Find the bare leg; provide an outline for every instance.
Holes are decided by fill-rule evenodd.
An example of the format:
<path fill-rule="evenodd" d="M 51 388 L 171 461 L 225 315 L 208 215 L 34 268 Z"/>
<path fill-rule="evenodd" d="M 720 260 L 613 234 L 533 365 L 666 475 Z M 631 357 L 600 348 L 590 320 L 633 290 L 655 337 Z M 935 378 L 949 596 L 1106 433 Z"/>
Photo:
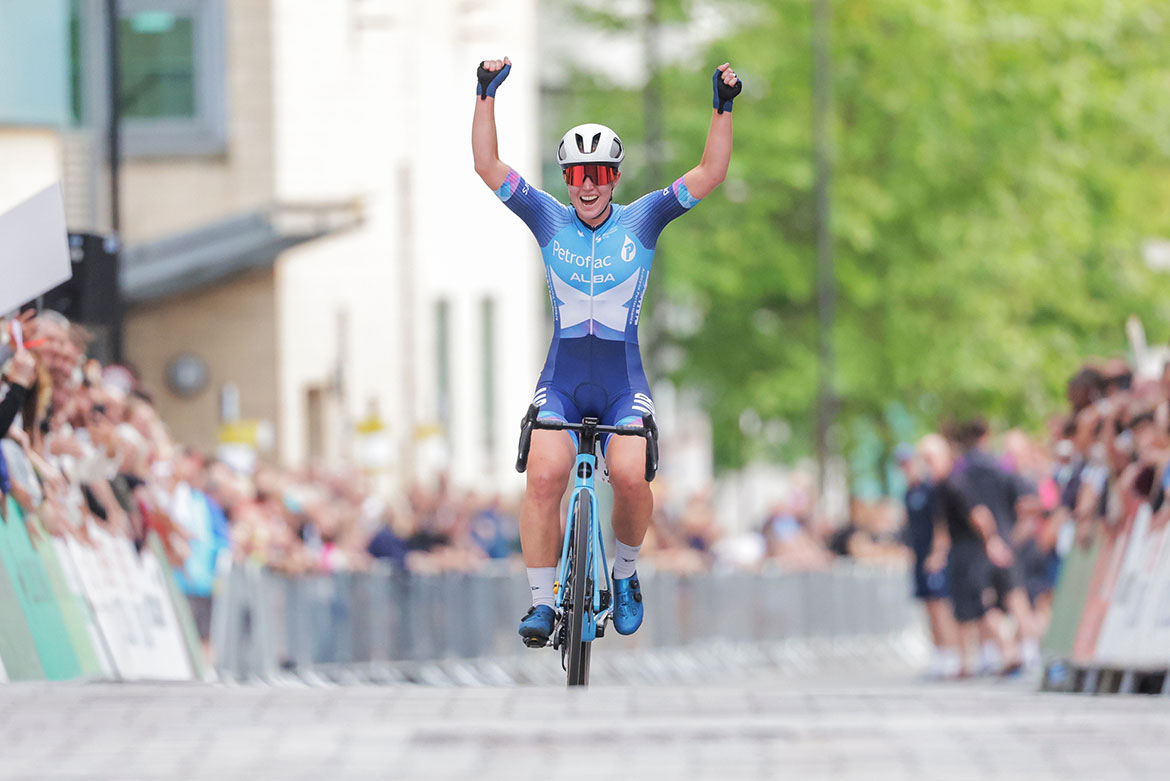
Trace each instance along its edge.
<path fill-rule="evenodd" d="M 925 602 L 935 647 L 941 649 L 957 649 L 959 644 L 958 627 L 948 602 L 944 599 L 932 599 Z"/>
<path fill-rule="evenodd" d="M 1021 586 L 1010 591 L 1006 598 L 1007 607 L 1017 626 L 1018 661 L 1026 668 L 1030 668 L 1040 663 L 1039 639 L 1042 636 L 1037 612 L 1033 608 L 1025 590 Z"/>
<path fill-rule="evenodd" d="M 926 600 L 925 604 L 935 649 L 930 671 L 934 677 L 951 678 L 961 673 L 961 648 L 958 626 L 948 599 L 941 598 Z"/>
<path fill-rule="evenodd" d="M 645 443 L 642 438 L 614 436 L 609 443 L 606 456 L 614 498 L 612 521 L 615 537 L 624 544 L 635 547 L 641 545 L 648 529 L 653 509 L 653 495 L 645 477 Z"/>
<path fill-rule="evenodd" d="M 1010 634 L 1006 631 L 1005 624 L 1007 617 L 999 608 L 993 608 L 988 610 L 982 620 L 983 640 L 989 647 L 992 653 L 998 653 L 1000 669 L 1009 671 L 1020 666 L 1020 650 L 1019 645 L 1014 634 Z M 992 661 L 990 658 L 984 661 Z"/>
<path fill-rule="evenodd" d="M 574 450 L 571 437 L 566 431 L 533 430 L 527 470 L 527 487 L 520 514 L 520 534 L 524 561 L 528 568 L 555 567 L 560 554 L 561 542 L 560 508 L 574 460 Z"/>
<path fill-rule="evenodd" d="M 978 665 L 972 663 L 972 657 L 978 658 L 980 641 L 980 620 L 959 623 L 959 632 L 961 644 L 962 660 L 962 675 L 973 675 Z"/>
<path fill-rule="evenodd" d="M 1053 600 L 1053 592 L 1047 591 L 1037 596 L 1035 610 L 1036 623 L 1035 628 L 1037 639 L 1044 637 L 1047 633 L 1051 620 Z"/>
<path fill-rule="evenodd" d="M 1006 595 L 1005 602 L 1009 613 L 1016 622 L 1018 637 L 1022 640 L 1035 639 L 1039 636 L 1036 619 L 1026 592 L 1023 588 L 1015 588 Z"/>

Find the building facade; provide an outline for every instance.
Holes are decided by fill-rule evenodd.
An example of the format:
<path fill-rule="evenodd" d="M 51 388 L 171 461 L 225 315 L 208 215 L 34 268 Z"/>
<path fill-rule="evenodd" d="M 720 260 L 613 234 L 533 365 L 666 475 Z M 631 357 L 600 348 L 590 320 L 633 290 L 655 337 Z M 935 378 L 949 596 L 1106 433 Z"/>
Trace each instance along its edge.
<path fill-rule="evenodd" d="M 508 55 L 518 64 L 500 98 L 500 156 L 524 171 L 539 172 L 536 0 L 438 0 L 420 5 L 381 0 L 120 0 L 117 24 L 120 132 L 117 197 L 112 196 L 107 127 L 110 123 L 110 41 L 104 3 L 66 0 L 12 0 L 0 42 L 18 47 L 0 62 L 49 46 L 43 69 L 0 75 L 0 206 L 6 207 L 53 179 L 63 180 L 70 229 L 109 233 L 116 200 L 122 248 L 121 286 L 126 302 L 124 356 L 140 375 L 178 440 L 210 450 L 218 445 L 223 417 L 266 423 L 275 434 L 269 457 L 294 466 L 316 459 L 358 458 L 399 485 L 448 471 L 456 485 L 483 490 L 514 490 L 522 484 L 512 469 L 518 420 L 527 405 L 548 338 L 540 261 L 527 229 L 500 206 L 474 173 L 469 140 L 476 64 L 486 57 Z"/>

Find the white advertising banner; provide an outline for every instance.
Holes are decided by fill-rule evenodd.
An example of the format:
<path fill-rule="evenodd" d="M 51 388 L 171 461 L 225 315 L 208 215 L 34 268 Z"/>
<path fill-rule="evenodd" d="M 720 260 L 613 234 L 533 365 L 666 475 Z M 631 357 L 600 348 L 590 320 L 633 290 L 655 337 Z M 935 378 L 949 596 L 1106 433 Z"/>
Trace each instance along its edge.
<path fill-rule="evenodd" d="M 0 215 L 0 281 L 0 315 L 9 312 L 71 278 L 72 270 L 68 240 L 63 196 L 60 184 L 54 183 L 6 212 Z"/>
<path fill-rule="evenodd" d="M 1109 607 L 1102 624 L 1095 652 L 1096 661 L 1107 664 L 1127 665 L 1133 662 L 1140 635 L 1140 619 L 1149 594 L 1164 527 L 1151 527 L 1152 510 L 1148 504 L 1142 504 L 1135 513 L 1132 529 L 1120 568 Z"/>
<path fill-rule="evenodd" d="M 52 537 L 50 542 L 56 552 L 67 587 L 77 597 L 85 616 L 87 633 L 98 660 L 106 677 L 113 678 L 118 677 L 118 671 L 97 621 L 97 617 L 83 585 L 73 553 L 64 538 Z"/>
<path fill-rule="evenodd" d="M 1151 550 L 1150 578 L 1139 624 L 1136 646 L 1134 650 L 1135 663 L 1143 665 L 1165 667 L 1170 663 L 1170 519 L 1165 515 L 1168 511 L 1164 508 L 1155 516 L 1154 525 L 1161 533 L 1160 545 L 1156 551 Z"/>
<path fill-rule="evenodd" d="M 132 626 L 124 613 L 118 591 L 111 572 L 112 564 L 105 553 L 105 547 L 100 536 L 94 536 L 95 545 L 91 547 L 84 545 L 71 537 L 65 539 L 65 543 L 92 611 L 117 677 L 127 680 L 135 678 L 136 665 L 132 648 L 136 640 L 131 636 Z M 100 530 L 96 530 L 93 535 L 101 535 Z"/>
<path fill-rule="evenodd" d="M 177 617 L 163 578 L 167 575 L 152 552 L 146 551 L 140 557 L 128 540 L 111 536 L 94 523 L 89 530 L 95 544 L 91 549 L 70 539 L 67 543 L 78 574 L 119 677 L 128 680 L 190 680 L 194 677 Z"/>
<path fill-rule="evenodd" d="M 130 620 L 134 623 L 136 677 L 151 680 L 186 680 L 194 678 L 182 640 L 181 632 L 167 593 L 158 578 L 158 566 L 152 552 L 145 551 L 140 557 L 128 540 L 105 535 L 104 543 L 116 564 L 116 571 L 120 580 L 118 586 Z"/>
<path fill-rule="evenodd" d="M 151 657 L 153 677 L 157 679 L 176 680 L 193 680 L 195 676 L 184 640 L 181 626 L 164 579 L 170 576 L 153 551 L 145 548 L 138 557 L 138 568 L 141 585 L 141 616 L 152 645 Z"/>

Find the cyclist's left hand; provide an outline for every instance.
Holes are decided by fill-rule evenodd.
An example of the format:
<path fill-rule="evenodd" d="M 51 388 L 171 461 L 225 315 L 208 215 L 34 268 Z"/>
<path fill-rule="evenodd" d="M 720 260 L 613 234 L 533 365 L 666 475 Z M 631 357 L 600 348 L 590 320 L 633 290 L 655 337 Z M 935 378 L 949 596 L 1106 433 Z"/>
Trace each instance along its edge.
<path fill-rule="evenodd" d="M 723 83 L 729 87 L 734 87 L 739 81 L 737 75 L 730 65 L 730 63 L 725 63 L 717 67 L 717 69 L 720 73 L 720 77 Z"/>
<path fill-rule="evenodd" d="M 713 106 L 720 114 L 731 111 L 734 98 L 742 91 L 742 83 L 728 62 L 719 66 L 713 76 L 713 89 L 714 93 Z"/>

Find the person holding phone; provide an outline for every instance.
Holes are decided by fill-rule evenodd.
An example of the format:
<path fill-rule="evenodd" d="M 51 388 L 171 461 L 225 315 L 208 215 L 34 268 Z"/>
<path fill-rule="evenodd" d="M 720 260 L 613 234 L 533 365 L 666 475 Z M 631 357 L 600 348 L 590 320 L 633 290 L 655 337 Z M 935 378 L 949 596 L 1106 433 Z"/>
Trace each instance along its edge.
<path fill-rule="evenodd" d="M 497 91 L 513 67 L 506 57 L 480 63 L 472 132 L 475 171 L 504 204 L 528 225 L 541 248 L 553 312 L 554 334 L 533 401 L 541 418 L 577 422 L 584 416 L 597 416 L 603 425 L 629 425 L 653 413 L 653 401 L 641 362 L 637 329 L 658 236 L 669 222 L 687 212 L 725 180 L 732 151 L 732 105 L 743 86 L 728 62 L 717 67 L 712 78 L 713 112 L 701 162 L 668 185 L 625 205 L 612 202 L 625 156 L 625 145 L 611 128 L 591 122 L 566 131 L 555 153 L 567 189 L 568 205 L 532 185 L 498 156 L 494 109 Z M 546 642 L 554 627 L 554 581 L 561 536 L 559 510 L 576 452 L 571 433 L 537 429 L 532 435 L 520 524 L 521 540 L 533 605 L 521 621 L 519 633 L 532 648 Z M 645 476 L 645 448 L 641 438 L 621 437 L 601 442 L 614 494 L 612 519 L 616 541 L 614 561 L 614 626 L 620 634 L 632 634 L 642 623 L 643 607 L 635 563 L 652 514 L 653 498 Z"/>
<path fill-rule="evenodd" d="M 0 347 L 0 374 L 6 385 L 3 397 L 0 401 L 0 436 L 6 435 L 36 380 L 36 357 L 24 346 L 21 320 L 8 321 L 5 331 L 8 338 Z"/>

